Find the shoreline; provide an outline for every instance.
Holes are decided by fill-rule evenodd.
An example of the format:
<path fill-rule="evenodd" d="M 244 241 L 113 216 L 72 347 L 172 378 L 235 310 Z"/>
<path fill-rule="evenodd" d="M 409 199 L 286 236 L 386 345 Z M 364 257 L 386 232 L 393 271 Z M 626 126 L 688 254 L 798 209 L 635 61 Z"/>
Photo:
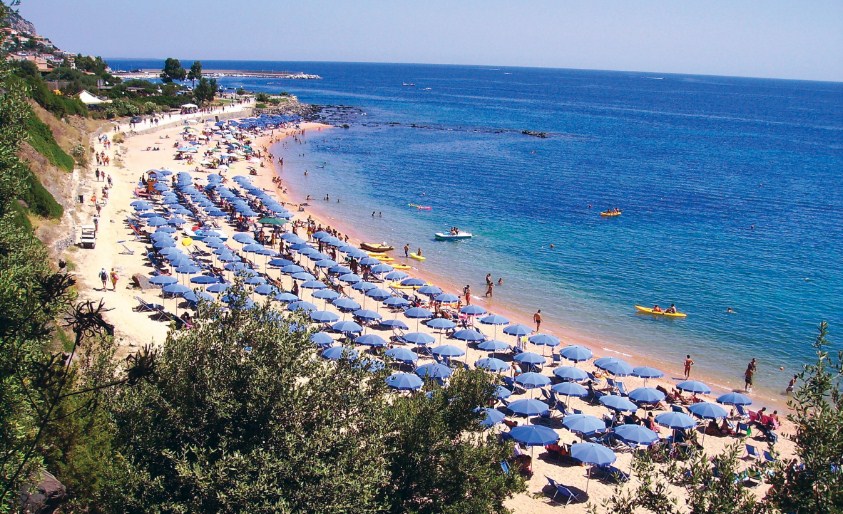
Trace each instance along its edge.
<path fill-rule="evenodd" d="M 594 352 L 595 357 L 612 356 L 623 358 L 633 365 L 651 366 L 664 371 L 665 377 L 654 381 L 670 389 L 685 377 L 680 363 L 672 364 L 600 338 L 584 335 L 549 319 L 543 319 L 541 331 L 558 337 L 561 341 L 560 348 L 572 344 L 586 346 Z M 331 211 L 331 203 L 311 199 L 303 214 L 311 216 L 319 224 L 331 227 L 349 236 L 349 242 L 357 247 L 361 241 L 378 241 L 382 239 L 349 227 L 348 223 Z M 285 173 L 303 173 L 302 169 L 282 168 L 273 160 L 272 171 L 280 179 L 287 191 L 284 195 L 272 182 L 264 177 L 266 168 L 260 170 L 255 183 L 266 190 L 275 192 L 282 201 L 296 205 L 305 201 L 306 193 L 293 188 L 285 178 Z M 491 312 L 507 317 L 513 322 L 533 327 L 532 314 L 506 300 L 496 301 L 472 294 L 472 303 L 482 306 Z M 393 253 L 396 261 L 412 265 L 411 274 L 440 287 L 444 291 L 461 296 L 461 288 L 453 286 L 451 279 L 433 269 L 417 267 L 418 262 L 401 256 L 400 248 L 396 247 Z M 787 405 L 788 397 L 778 391 L 762 387 L 755 387 L 749 395 L 753 400 L 753 407 L 758 408 L 765 406 L 785 413 L 791 411 Z M 727 376 L 715 376 L 693 369 L 691 378 L 702 381 L 712 388 L 711 397 L 733 391 L 744 393 L 740 381 L 740 377 L 736 377 L 734 385 L 729 384 Z M 277 158 L 290 149 L 282 147 L 285 138 L 270 144 L 269 136 L 259 141 Z M 629 380 L 642 380 L 630 376 Z M 337 127 L 322 125 L 332 129 Z"/>

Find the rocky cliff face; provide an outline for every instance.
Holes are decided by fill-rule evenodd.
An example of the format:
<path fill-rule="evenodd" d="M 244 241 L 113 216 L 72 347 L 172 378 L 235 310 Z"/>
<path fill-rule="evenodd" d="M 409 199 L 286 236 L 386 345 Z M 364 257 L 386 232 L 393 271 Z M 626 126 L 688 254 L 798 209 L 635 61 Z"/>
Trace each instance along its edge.
<path fill-rule="evenodd" d="M 38 35 L 34 25 L 30 22 L 26 20 L 16 11 L 9 9 L 9 15 L 3 21 L 3 25 L 7 25 L 11 28 L 19 32 L 34 35 Z"/>

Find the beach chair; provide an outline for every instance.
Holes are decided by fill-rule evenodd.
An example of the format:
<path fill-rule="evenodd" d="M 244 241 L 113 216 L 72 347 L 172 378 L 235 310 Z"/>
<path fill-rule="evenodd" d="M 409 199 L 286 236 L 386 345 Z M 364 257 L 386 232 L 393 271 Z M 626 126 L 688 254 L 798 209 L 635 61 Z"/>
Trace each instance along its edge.
<path fill-rule="evenodd" d="M 147 302 L 138 296 L 134 296 L 138 304 L 134 309 L 137 312 L 151 312 L 162 313 L 164 308 L 162 305 Z"/>
<path fill-rule="evenodd" d="M 748 419 L 748 415 L 746 411 L 742 405 L 735 405 L 735 408 L 737 412 L 741 418 Z"/>
<path fill-rule="evenodd" d="M 621 396 L 625 397 L 629 396 L 625 388 L 625 384 L 621 381 L 617 381 L 615 382 L 617 391 Z"/>
<path fill-rule="evenodd" d="M 607 376 L 606 381 L 607 387 L 604 389 L 609 391 L 612 392 L 616 391 L 617 387 L 615 380 L 612 378 L 608 378 Z"/>
<path fill-rule="evenodd" d="M 118 243 L 122 246 L 124 250 L 120 252 L 120 254 L 125 255 L 134 255 L 134 251 L 125 245 L 126 241 L 124 240 L 119 240 Z"/>
<path fill-rule="evenodd" d="M 773 463 L 777 462 L 778 459 L 769 451 L 765 450 L 763 453 L 764 460 L 769 463 Z"/>
<path fill-rule="evenodd" d="M 509 465 L 506 460 L 502 460 L 500 463 L 501 468 L 504 474 L 510 474 L 511 470 Z"/>
<path fill-rule="evenodd" d="M 753 459 L 753 460 L 757 460 L 761 458 L 761 456 L 758 451 L 754 446 L 750 444 L 746 444 L 746 449 L 747 457 Z"/>
<path fill-rule="evenodd" d="M 671 405 L 671 410 L 674 412 L 680 413 L 684 413 L 686 412 L 683 406 L 674 404 Z"/>
<path fill-rule="evenodd" d="M 551 502 L 555 502 L 557 497 L 561 495 L 565 500 L 564 506 L 565 504 L 566 506 L 571 503 L 571 501 L 578 501 L 578 498 L 576 494 L 572 492 L 569 488 L 557 482 L 551 478 L 546 476 L 549 485 L 553 488 L 554 492 L 551 498 Z"/>
<path fill-rule="evenodd" d="M 629 481 L 630 478 L 628 474 L 624 472 L 615 466 L 611 465 L 606 465 L 602 466 L 595 466 L 595 469 L 604 477 L 617 483 L 621 483 Z"/>

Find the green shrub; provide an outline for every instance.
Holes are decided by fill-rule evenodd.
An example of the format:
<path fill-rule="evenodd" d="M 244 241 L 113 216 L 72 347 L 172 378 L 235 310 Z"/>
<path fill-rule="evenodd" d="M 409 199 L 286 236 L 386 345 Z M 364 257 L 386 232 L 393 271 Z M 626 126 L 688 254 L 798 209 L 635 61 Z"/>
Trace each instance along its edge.
<path fill-rule="evenodd" d="M 63 211 L 63 207 L 59 204 L 48 190 L 44 187 L 36 176 L 31 170 L 27 173 L 25 190 L 21 193 L 20 198 L 28 205 L 30 212 L 34 213 L 40 216 L 55 219 L 61 218 Z"/>
<path fill-rule="evenodd" d="M 72 171 L 74 164 L 74 159 L 63 150 L 56 142 L 50 128 L 33 114 L 27 121 L 26 125 L 28 137 L 28 141 L 32 147 L 42 155 L 47 158 L 50 163 L 66 171 Z"/>

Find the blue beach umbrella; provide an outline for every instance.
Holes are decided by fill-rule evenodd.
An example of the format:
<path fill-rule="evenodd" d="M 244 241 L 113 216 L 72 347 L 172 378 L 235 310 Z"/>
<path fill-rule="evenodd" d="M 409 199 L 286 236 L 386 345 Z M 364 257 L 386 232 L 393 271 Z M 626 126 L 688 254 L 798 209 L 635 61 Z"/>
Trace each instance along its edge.
<path fill-rule="evenodd" d="M 295 273 L 290 276 L 297 281 L 307 282 L 310 281 L 316 281 L 316 277 L 308 272 L 298 272 L 300 273 Z"/>
<path fill-rule="evenodd" d="M 466 305 L 460 309 L 460 313 L 473 316 L 483 315 L 487 312 L 485 308 L 477 305 Z"/>
<path fill-rule="evenodd" d="M 420 294 L 423 294 L 427 296 L 433 296 L 438 295 L 442 293 L 442 289 L 436 286 L 432 285 L 426 285 L 421 287 L 416 291 Z"/>
<path fill-rule="evenodd" d="M 423 385 L 423 381 L 416 374 L 402 372 L 398 372 L 386 378 L 386 382 L 389 387 L 399 390 L 419 390 Z"/>
<path fill-rule="evenodd" d="M 560 355 L 564 358 L 576 362 L 580 362 L 588 360 L 594 355 L 588 348 L 576 345 L 572 345 L 561 350 Z"/>
<path fill-rule="evenodd" d="M 404 315 L 408 318 L 415 319 L 429 319 L 433 317 L 433 313 L 429 310 L 419 307 L 414 307 L 404 311 Z"/>
<path fill-rule="evenodd" d="M 549 407 L 547 404 L 539 400 L 533 399 L 520 399 L 510 403 L 507 407 L 513 414 L 521 416 L 532 416 L 539 415 L 548 411 Z"/>
<path fill-rule="evenodd" d="M 376 274 L 387 273 L 393 271 L 394 267 L 393 269 L 390 265 L 383 263 L 371 267 L 371 272 Z"/>
<path fill-rule="evenodd" d="M 295 301 L 287 304 L 287 310 L 295 312 L 295 311 L 299 311 L 310 312 L 318 310 L 318 307 L 314 304 L 309 302 L 303 301 Z"/>
<path fill-rule="evenodd" d="M 491 408 L 482 408 L 477 411 L 485 415 L 484 419 L 480 422 L 483 427 L 489 428 L 501 422 L 505 419 L 505 414 L 497 409 Z"/>
<path fill-rule="evenodd" d="M 539 388 L 544 387 L 550 384 L 550 378 L 539 373 L 531 372 L 519 374 L 515 379 L 516 383 L 517 383 L 526 389 Z"/>
<path fill-rule="evenodd" d="M 166 219 L 160 216 L 155 216 L 147 219 L 147 225 L 154 227 L 159 227 L 168 224 Z"/>
<path fill-rule="evenodd" d="M 424 281 L 420 279 L 411 277 L 403 280 L 399 284 L 403 286 L 416 287 L 420 287 L 425 285 Z"/>
<path fill-rule="evenodd" d="M 391 292 L 381 288 L 376 287 L 365 292 L 365 296 L 372 298 L 378 301 L 382 301 L 387 299 L 393 296 Z"/>
<path fill-rule="evenodd" d="M 309 314 L 311 320 L 318 323 L 331 323 L 335 322 L 339 320 L 339 316 L 335 313 L 328 311 L 323 311 L 318 310 L 312 311 Z"/>
<path fill-rule="evenodd" d="M 341 346 L 334 346 L 324 350 L 321 355 L 324 359 L 331 360 L 338 360 L 344 358 L 352 361 L 357 359 L 359 354 L 356 350 Z"/>
<path fill-rule="evenodd" d="M 379 326 L 395 330 L 408 330 L 409 327 L 403 321 L 396 319 L 387 319 L 379 321 Z"/>
<path fill-rule="evenodd" d="M 495 314 L 491 314 L 484 317 L 479 320 L 481 324 L 494 325 L 505 325 L 510 323 L 509 319 L 505 317 Z"/>
<path fill-rule="evenodd" d="M 494 393 L 494 397 L 501 400 L 508 398 L 512 395 L 512 391 L 504 387 L 499 385 L 500 386 L 496 386 Z"/>
<path fill-rule="evenodd" d="M 705 384 L 701 382 L 692 380 L 687 380 L 677 384 L 676 388 L 680 390 L 689 392 L 694 393 L 703 394 L 707 394 L 711 392 L 711 389 Z"/>
<path fill-rule="evenodd" d="M 556 368 L 553 372 L 555 376 L 564 381 L 573 381 L 578 382 L 587 379 L 588 377 L 587 373 L 583 370 L 572 366 L 562 366 Z"/>
<path fill-rule="evenodd" d="M 600 419 L 594 416 L 585 414 L 571 414 L 564 417 L 562 424 L 566 428 L 572 432 L 580 434 L 589 435 L 599 431 L 604 431 L 606 427 L 605 423 Z"/>
<path fill-rule="evenodd" d="M 272 295 L 278 291 L 274 286 L 267 284 L 263 284 L 255 287 L 255 293 L 259 294 L 263 296 Z"/>
<path fill-rule="evenodd" d="M 451 345 L 441 345 L 443 346 L 438 346 L 431 349 L 431 353 L 438 356 L 443 357 L 457 357 L 465 355 L 465 351 L 458 347 Z"/>
<path fill-rule="evenodd" d="M 658 369 L 646 366 L 639 366 L 634 368 L 633 369 L 631 375 L 637 377 L 646 379 L 655 378 L 660 378 L 664 376 L 664 373 Z"/>
<path fill-rule="evenodd" d="M 358 275 L 352 273 L 344 274 L 339 276 L 339 280 L 345 283 L 352 284 L 356 284 L 362 282 L 362 278 Z"/>
<path fill-rule="evenodd" d="M 237 242 L 246 245 L 255 244 L 256 242 L 252 235 L 247 233 L 240 232 L 233 235 L 232 239 Z"/>
<path fill-rule="evenodd" d="M 658 403 L 665 399 L 665 394 L 654 388 L 643 387 L 632 390 L 629 394 L 629 398 L 638 403 L 653 404 Z"/>
<path fill-rule="evenodd" d="M 638 406 L 626 398 L 618 395 L 606 395 L 599 398 L 600 403 L 612 410 L 624 412 L 622 411 L 634 412 L 638 410 Z"/>
<path fill-rule="evenodd" d="M 520 363 L 527 364 L 534 366 L 542 365 L 547 361 L 544 357 L 538 354 L 531 352 L 523 352 L 516 355 L 513 360 Z"/>
<path fill-rule="evenodd" d="M 653 431 L 641 425 L 635 424 L 626 424 L 615 427 L 613 430 L 614 435 L 625 442 L 638 445 L 644 445 L 648 446 L 659 440 L 659 436 Z"/>
<path fill-rule="evenodd" d="M 428 334 L 420 332 L 413 332 L 404 334 L 403 339 L 408 342 L 418 345 L 423 346 L 431 344 L 435 341 L 435 338 Z"/>
<path fill-rule="evenodd" d="M 156 275 L 149 279 L 149 282 L 155 285 L 159 285 L 164 286 L 178 282 L 178 281 L 175 277 L 168 275 Z"/>
<path fill-rule="evenodd" d="M 442 318 L 435 318 L 430 320 L 425 323 L 427 326 L 436 330 L 448 330 L 456 327 L 456 323 L 452 321 Z"/>
<path fill-rule="evenodd" d="M 726 405 L 739 405 L 743 406 L 752 404 L 751 398 L 742 394 L 735 392 L 731 392 L 722 395 L 717 398 L 716 402 Z"/>
<path fill-rule="evenodd" d="M 439 379 L 449 378 L 453 372 L 448 366 L 437 363 L 428 363 L 416 368 L 415 373 L 422 378 L 441 378 Z"/>
<path fill-rule="evenodd" d="M 352 285 L 352 289 L 357 291 L 366 292 L 377 287 L 375 284 L 368 282 L 364 281 L 360 281 Z"/>
<path fill-rule="evenodd" d="M 442 293 L 435 296 L 434 299 L 435 301 L 447 304 L 454 303 L 458 302 L 460 298 L 458 296 L 448 293 Z"/>
<path fill-rule="evenodd" d="M 379 313 L 366 309 L 360 309 L 353 312 L 353 316 L 358 319 L 365 321 L 372 321 L 381 319 L 383 317 Z"/>
<path fill-rule="evenodd" d="M 336 265 L 329 268 L 328 272 L 339 276 L 353 273 L 352 272 L 351 269 L 345 266 L 341 265 Z"/>
<path fill-rule="evenodd" d="M 230 286 L 230 284 L 221 282 L 221 283 L 209 285 L 206 289 L 207 292 L 216 293 L 221 293 L 226 291 Z"/>
<path fill-rule="evenodd" d="M 260 276 L 251 276 L 245 280 L 244 283 L 250 285 L 256 285 L 254 286 L 262 285 L 266 284 L 266 279 Z"/>
<path fill-rule="evenodd" d="M 163 289 L 164 292 L 173 295 L 180 296 L 190 291 L 190 288 L 184 285 L 176 283 L 172 283 L 164 286 Z"/>
<path fill-rule="evenodd" d="M 294 264 L 290 264 L 280 268 L 280 271 L 285 274 L 293 274 L 303 272 L 306 270 L 304 268 L 298 265 Z"/>
<path fill-rule="evenodd" d="M 400 362 L 405 363 L 413 363 L 417 361 L 418 357 L 415 353 L 410 350 L 405 348 L 396 347 L 388 350 L 385 353 L 386 356 Z"/>
<path fill-rule="evenodd" d="M 287 292 L 277 292 L 274 297 L 275 300 L 284 303 L 290 303 L 295 302 L 300 300 L 297 296 Z"/>
<path fill-rule="evenodd" d="M 501 341 L 492 339 L 493 340 L 485 340 L 479 343 L 478 346 L 479 349 L 488 352 L 497 352 L 510 349 L 510 347 L 508 344 Z"/>
<path fill-rule="evenodd" d="M 198 275 L 200 276 L 191 277 L 190 282 L 196 284 L 205 285 L 214 283 L 218 283 L 220 281 L 218 277 L 216 277 L 205 275 Z"/>
<path fill-rule="evenodd" d="M 387 346 L 387 342 L 383 338 L 376 334 L 366 334 L 358 337 L 354 340 L 355 344 L 359 344 L 372 347 L 383 347 Z"/>
<path fill-rule="evenodd" d="M 520 324 L 513 324 L 515 325 L 510 325 L 504 328 L 503 331 L 505 334 L 514 336 L 518 337 L 530 334 L 532 330 L 524 325 Z"/>
<path fill-rule="evenodd" d="M 485 338 L 485 336 L 477 331 L 472 329 L 463 329 L 455 332 L 452 336 L 455 339 L 470 342 L 483 341 Z"/>
<path fill-rule="evenodd" d="M 328 333 L 322 332 L 316 332 L 310 336 L 310 340 L 317 346 L 322 347 L 332 346 L 335 341 Z"/>
<path fill-rule="evenodd" d="M 614 452 L 608 448 L 602 445 L 588 442 L 589 443 L 576 443 L 571 446 L 571 457 L 582 462 L 582 463 L 600 466 L 606 466 L 615 462 L 617 458 Z M 586 492 L 588 491 L 588 485 L 590 481 L 591 468 L 589 468 Z"/>
<path fill-rule="evenodd" d="M 362 332 L 362 327 L 358 324 L 352 321 L 340 321 L 332 324 L 332 329 L 337 332 L 348 333 L 358 333 Z"/>
<path fill-rule="evenodd" d="M 595 366 L 614 375 L 619 377 L 626 376 L 632 373 L 632 366 L 620 359 L 609 357 L 603 357 L 595 361 Z"/>
<path fill-rule="evenodd" d="M 315 291 L 312 295 L 315 298 L 324 300 L 331 301 L 340 297 L 340 294 L 330 289 L 324 289 Z"/>
<path fill-rule="evenodd" d="M 512 428 L 509 433 L 515 441 L 526 446 L 544 446 L 553 444 L 559 441 L 559 435 L 553 429 L 540 425 L 525 425 Z"/>
<path fill-rule="evenodd" d="M 408 276 L 408 274 L 402 271 L 396 270 L 388 273 L 383 277 L 387 280 L 398 281 L 402 280 Z"/>
<path fill-rule="evenodd" d="M 315 289 L 313 290 L 322 289 L 326 289 L 327 285 L 320 281 L 316 280 L 310 280 L 301 284 L 300 288 L 309 289 Z"/>
<path fill-rule="evenodd" d="M 551 387 L 551 390 L 558 394 L 570 397 L 570 396 L 579 397 L 584 397 L 588 395 L 588 390 L 581 385 L 575 382 L 562 382 Z"/>
<path fill-rule="evenodd" d="M 683 430 L 695 427 L 697 423 L 694 419 L 686 414 L 677 412 L 668 412 L 657 415 L 655 418 L 656 423 L 662 426 L 673 429 L 679 429 Z"/>
<path fill-rule="evenodd" d="M 712 419 L 728 417 L 728 412 L 719 405 L 714 403 L 700 402 L 689 406 L 688 410 L 694 415 L 701 418 Z"/>
<path fill-rule="evenodd" d="M 537 334 L 529 337 L 529 342 L 530 342 L 538 346 L 543 346 L 554 347 L 559 345 L 560 343 L 559 339 L 549 334 Z"/>
<path fill-rule="evenodd" d="M 481 358 L 475 362 L 475 367 L 486 370 L 494 372 L 499 372 L 506 371 L 510 369 L 510 365 L 507 363 L 499 359 L 491 357 Z"/>

